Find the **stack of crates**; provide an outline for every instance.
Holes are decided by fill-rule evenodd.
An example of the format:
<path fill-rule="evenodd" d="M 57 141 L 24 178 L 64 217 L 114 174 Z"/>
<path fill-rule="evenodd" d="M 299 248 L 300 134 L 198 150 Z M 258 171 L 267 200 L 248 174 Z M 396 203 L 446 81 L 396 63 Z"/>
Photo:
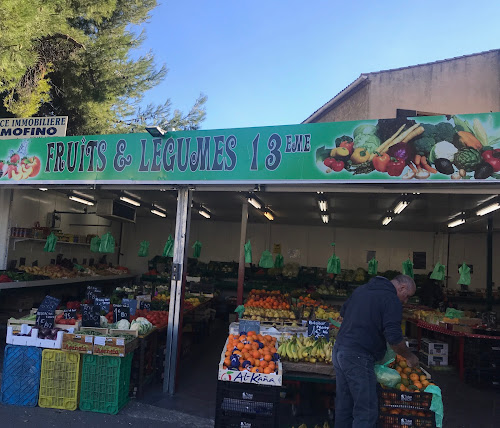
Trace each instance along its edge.
<path fill-rule="evenodd" d="M 490 388 L 500 390 L 500 339 L 487 339 L 467 338 L 465 345 L 464 363 L 465 369 L 465 382 L 479 387 Z"/>
<path fill-rule="evenodd" d="M 84 411 L 88 411 L 111 414 L 116 414 L 128 403 L 132 361 L 133 353 L 130 353 L 122 358 L 104 356 L 88 355 L 83 355 L 82 377 L 80 399 L 80 409 Z"/>
<path fill-rule="evenodd" d="M 40 381 L 42 357 L 42 351 L 40 348 L 23 346 L 8 345 L 5 347 L 4 356 L 1 393 L 1 401 L 6 404 L 31 407 L 35 407 L 38 402 Z"/>
<path fill-rule="evenodd" d="M 405 392 L 396 390 L 379 388 L 379 423 L 378 428 L 390 428 L 414 426 L 424 428 L 436 428 L 435 413 L 430 410 L 432 398 L 432 394 L 423 392 Z"/>
<path fill-rule="evenodd" d="M 278 420 L 279 414 L 280 387 L 274 386 L 259 385 L 244 383 L 218 381 L 216 400 L 216 406 L 215 427 L 220 428 L 273 428 L 279 426 Z"/>
<path fill-rule="evenodd" d="M 40 384 L 39 406 L 43 407 L 67 410 L 76 410 L 78 406 L 79 396 L 81 362 L 79 353 L 55 350 L 51 349 L 44 349 L 42 355 L 42 360 Z"/>

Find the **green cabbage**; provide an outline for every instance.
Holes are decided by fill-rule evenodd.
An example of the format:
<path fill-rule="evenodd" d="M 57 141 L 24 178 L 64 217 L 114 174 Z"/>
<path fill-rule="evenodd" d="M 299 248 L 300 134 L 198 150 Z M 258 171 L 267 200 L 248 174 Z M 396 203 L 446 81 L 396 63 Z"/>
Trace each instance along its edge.
<path fill-rule="evenodd" d="M 354 140 L 354 148 L 363 148 L 371 154 L 375 152 L 379 148 L 381 141 L 376 135 L 372 134 L 359 134 Z"/>
<path fill-rule="evenodd" d="M 129 321 L 125 319 L 122 319 L 115 324 L 115 328 L 121 330 L 126 330 L 130 329 L 130 323 Z"/>
<path fill-rule="evenodd" d="M 359 136 L 364 134 L 365 135 L 373 135 L 375 134 L 377 129 L 376 126 L 370 125 L 360 125 L 354 130 L 353 135 L 354 139 Z"/>

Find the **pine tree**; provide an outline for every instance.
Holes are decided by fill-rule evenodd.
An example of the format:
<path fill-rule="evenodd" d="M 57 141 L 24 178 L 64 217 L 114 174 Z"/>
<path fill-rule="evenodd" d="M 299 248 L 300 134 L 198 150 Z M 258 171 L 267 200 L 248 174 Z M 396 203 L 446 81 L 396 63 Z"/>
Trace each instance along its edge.
<path fill-rule="evenodd" d="M 159 125 L 166 129 L 197 129 L 205 116 L 204 108 L 206 97 L 200 96 L 189 113 L 184 115 L 177 110 L 173 111 L 170 100 L 159 106 L 149 105 L 142 109 L 138 106 L 145 92 L 160 83 L 167 73 L 165 66 L 157 67 L 151 53 L 138 58 L 131 58 L 132 50 L 140 46 L 144 39 L 144 33 L 136 34 L 131 26 L 144 23 L 156 5 L 156 0 L 1 0 L 0 5 L 0 97 L 2 104 L 0 115 L 5 116 L 29 117 L 35 115 L 69 115 L 67 135 L 117 133 L 142 131 L 146 125 Z"/>

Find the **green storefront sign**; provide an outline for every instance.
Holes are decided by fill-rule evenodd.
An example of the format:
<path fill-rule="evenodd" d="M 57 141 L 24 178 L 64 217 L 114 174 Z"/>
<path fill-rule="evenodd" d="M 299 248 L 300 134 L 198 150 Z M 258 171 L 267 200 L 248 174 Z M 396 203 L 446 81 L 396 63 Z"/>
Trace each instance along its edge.
<path fill-rule="evenodd" d="M 463 180 L 498 180 L 500 176 L 500 126 L 500 112 L 474 115 L 420 117 L 408 119 L 376 120 L 217 130 L 172 132 L 161 138 L 154 138 L 148 134 L 109 135 L 5 140 L 0 144 L 0 184 L 50 184 L 107 183 L 182 184 L 247 182 L 254 183 L 330 182 L 335 180 L 372 182 L 381 180 L 418 181 L 430 180 L 453 182 Z"/>

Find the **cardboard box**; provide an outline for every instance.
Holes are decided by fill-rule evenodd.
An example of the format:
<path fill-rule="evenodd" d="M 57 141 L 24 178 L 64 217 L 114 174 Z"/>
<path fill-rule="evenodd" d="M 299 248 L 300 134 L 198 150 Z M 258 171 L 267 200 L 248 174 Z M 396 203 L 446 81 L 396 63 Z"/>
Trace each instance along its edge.
<path fill-rule="evenodd" d="M 7 332 L 6 343 L 8 344 L 24 346 L 31 346 L 43 348 L 56 349 L 61 349 L 63 336 L 65 334 L 61 331 L 58 332 L 56 340 L 44 339 L 40 339 L 38 336 L 38 329 L 29 327 L 28 325 L 24 324 L 21 328 L 20 332 L 24 334 L 30 334 L 30 336 L 20 336 L 16 335 L 14 331 L 12 326 L 7 327 Z M 31 332 L 28 330 L 31 329 Z"/>
<path fill-rule="evenodd" d="M 126 343 L 125 338 L 121 337 L 110 337 L 94 336 L 93 354 L 96 355 L 123 357 L 132 351 L 137 347 L 137 339 L 127 342 Z"/>
<path fill-rule="evenodd" d="M 453 331 L 455 331 L 472 334 L 474 330 L 472 327 L 465 325 L 457 325 L 453 327 Z"/>
<path fill-rule="evenodd" d="M 444 342 L 422 338 L 421 343 L 420 350 L 426 354 L 435 355 L 448 355 L 448 344 Z"/>
<path fill-rule="evenodd" d="M 227 339 L 221 354 L 218 373 L 218 380 L 222 381 L 254 384 L 258 385 L 277 386 L 281 386 L 282 384 L 283 370 L 281 361 L 277 361 L 278 374 L 274 373 L 270 374 L 258 373 L 252 373 L 248 371 L 240 371 L 237 369 L 224 369 L 224 364 L 225 354 L 227 347 Z"/>
<path fill-rule="evenodd" d="M 86 354 L 93 354 L 94 336 L 90 335 L 80 334 L 75 334 L 65 333 L 63 337 L 62 346 L 62 350 L 71 351 Z"/>
<path fill-rule="evenodd" d="M 448 355 L 431 355 L 421 351 L 419 354 L 419 359 L 422 363 L 423 364 L 427 366 L 448 366 Z"/>

